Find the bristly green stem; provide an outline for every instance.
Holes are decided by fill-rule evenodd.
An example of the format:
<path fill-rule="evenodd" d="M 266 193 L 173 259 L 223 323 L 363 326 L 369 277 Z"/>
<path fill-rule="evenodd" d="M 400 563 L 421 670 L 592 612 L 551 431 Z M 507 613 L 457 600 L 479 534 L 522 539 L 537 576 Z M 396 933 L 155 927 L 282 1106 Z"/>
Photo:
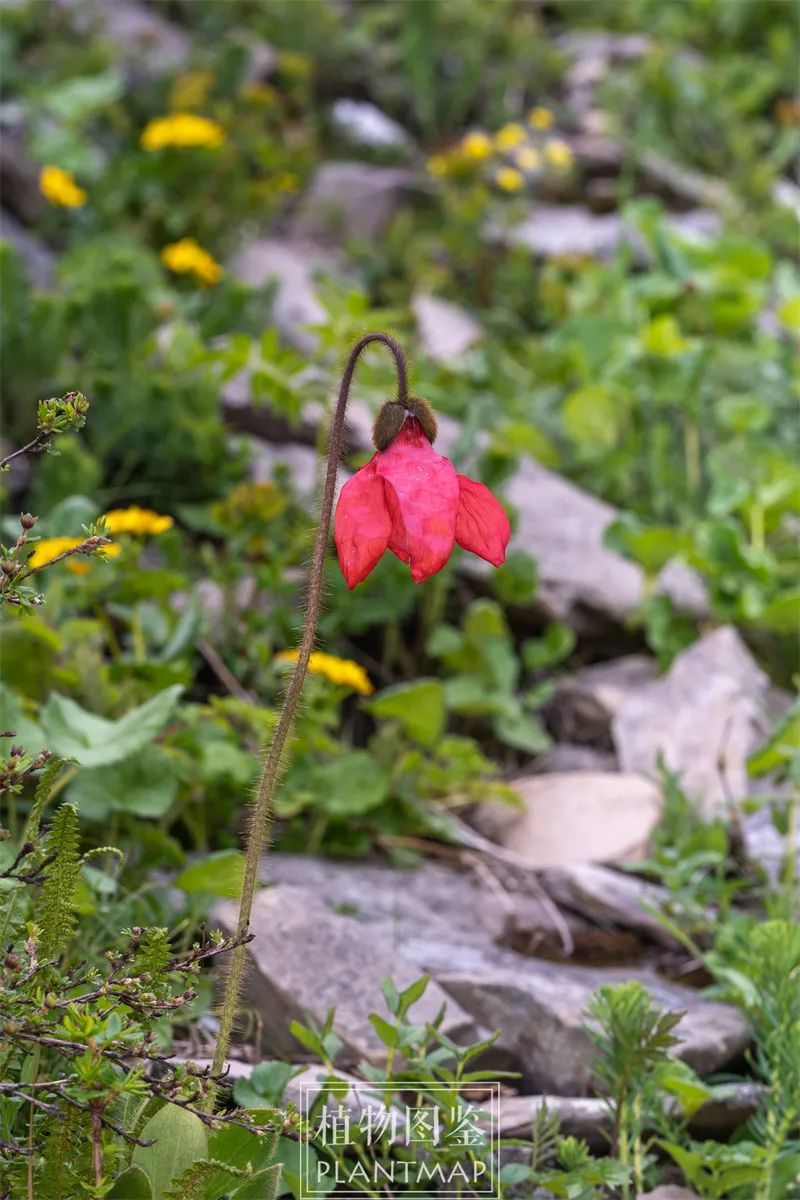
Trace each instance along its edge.
<path fill-rule="evenodd" d="M 352 349 L 346 361 L 331 425 L 325 478 L 322 493 L 319 521 L 310 570 L 304 628 L 297 661 L 286 694 L 272 741 L 264 757 L 262 771 L 254 797 L 247 841 L 236 936 L 248 934 L 261 856 L 268 838 L 273 816 L 273 800 L 280 777 L 284 751 L 293 728 L 310 657 L 315 643 L 318 620 L 321 612 L 325 561 L 328 545 L 338 469 L 344 443 L 345 415 L 353 376 L 360 356 L 367 347 L 375 343 L 385 345 L 394 357 L 397 379 L 397 403 L 405 404 L 408 397 L 407 374 L 403 353 L 398 343 L 386 333 L 370 333 L 361 338 Z M 246 949 L 242 943 L 233 948 L 226 984 L 212 1069 L 214 1075 L 220 1074 L 225 1065 L 242 986 Z M 208 1104 L 213 1107 L 213 1090 Z"/>

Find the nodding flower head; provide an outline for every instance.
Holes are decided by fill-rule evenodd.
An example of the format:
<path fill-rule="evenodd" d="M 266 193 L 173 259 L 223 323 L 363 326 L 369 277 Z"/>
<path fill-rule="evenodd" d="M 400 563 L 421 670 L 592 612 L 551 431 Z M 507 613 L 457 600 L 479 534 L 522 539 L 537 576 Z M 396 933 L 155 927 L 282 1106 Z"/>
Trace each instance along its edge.
<path fill-rule="evenodd" d="M 349 589 L 364 581 L 387 549 L 409 566 L 413 580 L 419 584 L 442 569 L 456 544 L 498 566 L 504 561 L 511 530 L 505 511 L 486 486 L 457 473 L 451 461 L 433 449 L 437 430 L 435 416 L 426 401 L 408 396 L 404 401 L 384 404 L 373 429 L 376 453 L 342 488 L 335 515 L 334 536 L 340 565 Z"/>

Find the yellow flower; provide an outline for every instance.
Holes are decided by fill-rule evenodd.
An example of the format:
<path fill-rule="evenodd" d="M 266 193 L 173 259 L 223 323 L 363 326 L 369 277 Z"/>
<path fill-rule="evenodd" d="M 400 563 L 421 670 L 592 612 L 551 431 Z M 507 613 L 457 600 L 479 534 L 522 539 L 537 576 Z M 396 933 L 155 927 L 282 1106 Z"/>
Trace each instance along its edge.
<path fill-rule="evenodd" d="M 173 272 L 181 274 L 192 273 L 201 284 L 208 286 L 217 283 L 223 275 L 222 268 L 207 251 L 203 250 L 193 238 L 184 238 L 163 248 L 160 256 L 163 263 Z"/>
<path fill-rule="evenodd" d="M 363 667 L 351 660 L 344 659 L 322 652 L 311 652 L 308 670 L 313 674 L 319 675 L 336 684 L 345 686 L 364 695 L 371 695 L 375 690 Z M 280 652 L 276 657 L 277 662 L 296 662 L 299 656 L 298 650 Z"/>
<path fill-rule="evenodd" d="M 225 142 L 225 133 L 219 122 L 193 113 L 177 112 L 169 116 L 154 119 L 147 124 L 140 137 L 140 144 L 146 151 L 153 151 L 168 147 L 198 147 L 217 148 Z"/>
<path fill-rule="evenodd" d="M 496 148 L 501 151 L 507 151 L 515 148 L 525 141 L 526 135 L 523 126 L 517 123 L 510 123 L 501 128 L 495 137 L 494 142 Z"/>
<path fill-rule="evenodd" d="M 514 168 L 505 166 L 499 169 L 495 175 L 495 181 L 502 190 L 509 192 L 516 192 L 522 189 L 525 182 L 524 177 L 520 171 Z"/>
<path fill-rule="evenodd" d="M 533 147 L 527 146 L 519 149 L 514 155 L 514 159 L 518 167 L 523 170 L 532 171 L 537 170 L 541 164 L 541 157 L 538 151 Z"/>
<path fill-rule="evenodd" d="M 140 535 L 155 535 L 169 530 L 173 525 L 173 518 L 166 515 L 161 515 L 151 510 L 135 506 L 129 508 L 112 510 L 105 514 L 105 523 L 108 532 L 113 535 L 125 534 Z"/>
<path fill-rule="evenodd" d="M 488 135 L 479 131 L 473 131 L 464 136 L 460 144 L 460 153 L 465 160 L 482 161 L 490 157 L 492 153 L 492 142 Z"/>
<path fill-rule="evenodd" d="M 567 170 L 572 166 L 573 160 L 573 153 L 569 145 L 564 141 L 560 139 L 550 139 L 545 146 L 545 154 L 550 164 L 560 170 Z"/>
<path fill-rule="evenodd" d="M 528 116 L 528 122 L 532 128 L 542 131 L 551 128 L 554 122 L 554 115 L 550 110 L 544 107 L 536 106 L 529 111 Z"/>
<path fill-rule="evenodd" d="M 42 195 L 52 204 L 64 207 L 73 208 L 82 206 L 88 198 L 86 191 L 77 184 L 71 174 L 59 167 L 50 165 L 43 168 L 40 173 L 39 186 Z"/>
<path fill-rule="evenodd" d="M 43 539 L 36 543 L 33 554 L 28 561 L 28 567 L 40 567 L 67 551 L 73 549 L 85 542 L 86 538 L 61 536 Z M 73 557 L 66 560 L 66 564 L 71 571 L 76 574 L 85 574 L 89 569 L 89 562 Z M 103 553 L 110 558 L 116 557 L 121 552 L 121 546 L 114 544 L 103 547 Z"/>
<path fill-rule="evenodd" d="M 449 172 L 450 166 L 449 159 L 444 155 L 434 155 L 428 158 L 426 165 L 427 173 L 434 177 L 441 177 L 445 175 Z"/>

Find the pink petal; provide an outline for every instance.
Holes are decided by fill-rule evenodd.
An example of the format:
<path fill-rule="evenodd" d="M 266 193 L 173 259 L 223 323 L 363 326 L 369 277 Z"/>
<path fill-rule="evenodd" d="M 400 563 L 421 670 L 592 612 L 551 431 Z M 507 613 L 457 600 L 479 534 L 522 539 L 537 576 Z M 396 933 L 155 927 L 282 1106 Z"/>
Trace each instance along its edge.
<path fill-rule="evenodd" d="M 387 549 L 392 522 L 386 500 L 386 487 L 383 480 L 376 473 L 377 453 L 364 467 L 360 468 L 341 490 L 334 518 L 334 536 L 340 567 L 350 590 L 364 580 Z"/>
<path fill-rule="evenodd" d="M 485 485 L 458 474 L 459 500 L 457 512 L 455 537 L 460 546 L 499 567 L 504 561 L 510 534 L 510 525 L 507 515 L 499 502 Z"/>
<path fill-rule="evenodd" d="M 387 483 L 387 505 L 393 517 L 389 548 L 403 561 L 409 563 L 412 577 L 417 584 L 439 571 L 449 559 L 454 545 L 458 487 L 456 472 L 449 460 L 435 452 L 415 418 L 408 418 L 388 449 L 375 455 L 377 472 Z M 397 512 L 392 500 L 396 498 Z"/>

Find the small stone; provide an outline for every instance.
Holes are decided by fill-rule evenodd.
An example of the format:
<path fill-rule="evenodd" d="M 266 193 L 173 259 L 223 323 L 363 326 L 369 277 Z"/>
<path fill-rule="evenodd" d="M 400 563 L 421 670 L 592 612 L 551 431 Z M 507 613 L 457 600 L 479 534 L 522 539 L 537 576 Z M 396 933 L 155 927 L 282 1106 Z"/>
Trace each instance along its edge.
<path fill-rule="evenodd" d="M 317 342 L 316 335 L 306 326 L 323 323 L 326 318 L 325 310 L 316 293 L 315 278 L 319 273 L 336 269 L 338 260 L 312 243 L 303 240 L 267 237 L 258 240 L 240 250 L 229 264 L 230 273 L 235 278 L 252 287 L 262 287 L 271 282 L 276 287 L 271 316 L 273 323 L 285 340 L 303 353 L 313 353 Z"/>
<path fill-rule="evenodd" d="M 663 945 L 675 947 L 678 943 L 665 929 L 652 910 L 660 911 L 669 899 L 668 889 L 645 881 L 634 875 L 626 874 L 590 863 L 572 863 L 543 871 L 541 878 L 547 892 L 556 902 L 585 916 L 597 923 L 607 922 L 614 925 L 632 929 Z"/>
<path fill-rule="evenodd" d="M 371 102 L 344 98 L 335 101 L 331 110 L 331 119 L 334 129 L 353 145 L 380 150 L 408 150 L 412 143 L 405 129 Z"/>

